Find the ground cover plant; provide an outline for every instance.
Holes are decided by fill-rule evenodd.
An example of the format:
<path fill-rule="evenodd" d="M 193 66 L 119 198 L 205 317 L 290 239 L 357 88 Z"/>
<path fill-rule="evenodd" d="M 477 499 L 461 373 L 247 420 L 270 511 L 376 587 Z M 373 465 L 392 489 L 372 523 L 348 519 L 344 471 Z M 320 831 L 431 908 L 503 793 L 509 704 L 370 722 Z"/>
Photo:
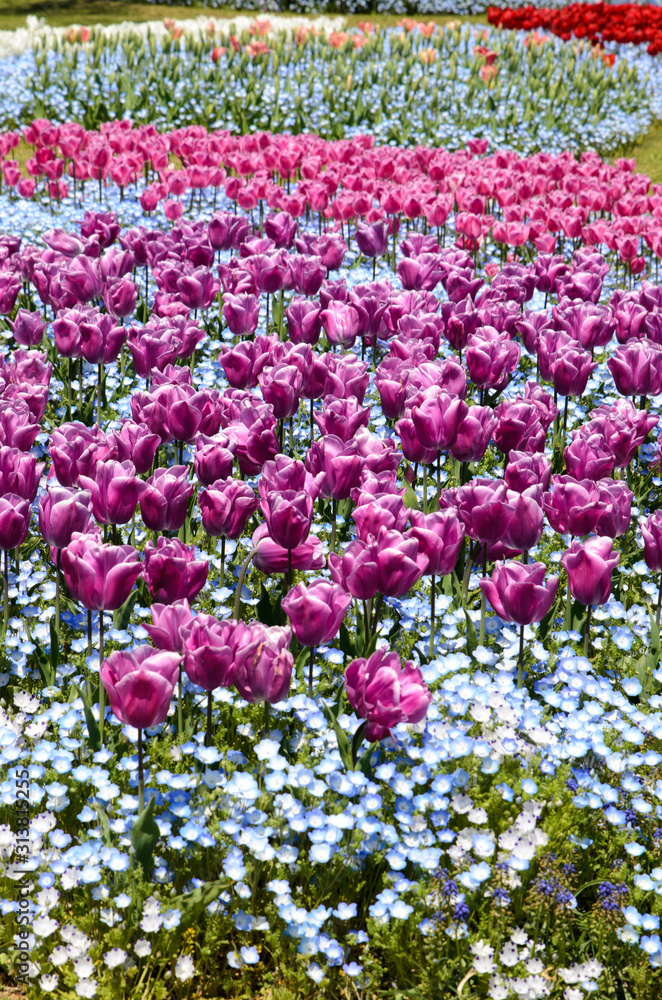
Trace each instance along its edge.
<path fill-rule="evenodd" d="M 369 131 L 379 141 L 410 145 L 440 143 L 455 149 L 476 135 L 488 138 L 494 147 L 514 148 L 524 153 L 592 148 L 604 155 L 616 155 L 648 129 L 661 86 L 646 80 L 647 66 L 640 68 L 619 57 L 605 57 L 587 42 L 569 46 L 556 39 L 499 32 L 483 26 L 419 24 L 406 18 L 400 27 L 382 30 L 368 22 L 355 30 L 316 35 L 303 27 L 294 33 L 270 33 L 268 19 L 261 18 L 246 31 L 228 35 L 189 33 L 173 23 L 170 34 L 158 39 L 147 30 L 109 38 L 86 30 L 47 44 L 37 41 L 35 47 L 3 61 L 9 84 L 0 102 L 0 119 L 8 129 L 44 116 L 57 122 L 78 121 L 90 129 L 121 117 L 167 129 L 198 123 L 239 132 L 259 130 L 313 132 L 331 140 Z"/>
<path fill-rule="evenodd" d="M 23 135 L 34 151 L 27 176 L 11 160 L 17 136 L 4 135 L 1 307 L 5 347 L 0 404 L 0 534 L 4 579 L 0 839 L 4 881 L 1 962 L 37 996 L 399 996 L 650 997 L 660 987 L 660 610 L 659 403 L 661 393 L 660 191 L 623 159 L 608 165 L 595 154 L 521 157 L 475 140 L 462 150 L 384 147 L 364 136 L 332 142 L 310 135 L 232 135 L 196 127 L 165 133 L 119 121 L 94 132 L 41 120 Z"/>

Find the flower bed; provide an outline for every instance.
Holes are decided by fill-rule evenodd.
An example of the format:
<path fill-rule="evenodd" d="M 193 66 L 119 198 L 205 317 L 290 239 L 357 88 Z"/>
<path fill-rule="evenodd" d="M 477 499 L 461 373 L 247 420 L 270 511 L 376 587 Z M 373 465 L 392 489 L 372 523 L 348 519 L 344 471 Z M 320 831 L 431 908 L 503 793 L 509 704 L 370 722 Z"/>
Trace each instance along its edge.
<path fill-rule="evenodd" d="M 656 283 L 662 195 L 624 161 L 487 151 L 479 139 L 460 152 L 375 146 L 368 136 L 330 143 L 314 136 L 230 135 L 193 128 L 162 135 L 118 122 L 96 134 L 40 121 L 28 130 L 38 182 L 31 200 L 4 193 L 0 308 L 6 348 L 0 405 L 0 535 L 6 584 L 0 742 L 4 883 L 2 948 L 37 996 L 246 996 L 271 988 L 286 997 L 416 989 L 428 995 L 578 997 L 585 989 L 653 996 L 659 985 L 660 704 L 659 573 L 662 563 L 657 439 L 662 377 L 662 297 Z"/>
<path fill-rule="evenodd" d="M 525 152 L 592 148 L 612 155 L 649 128 L 654 87 L 646 88 L 643 74 L 620 59 L 610 66 L 587 44 L 574 49 L 558 41 L 526 45 L 521 38 L 470 25 L 441 28 L 406 20 L 400 29 L 379 31 L 367 21 L 360 30 L 316 35 L 302 28 L 292 35 L 270 33 L 268 20 L 260 19 L 242 34 L 178 35 L 178 25 L 163 39 L 131 33 L 114 39 L 94 34 L 85 42 L 63 40 L 39 46 L 4 64 L 10 83 L 0 105 L 0 118 L 9 126 L 24 124 L 36 117 L 77 121 L 94 129 L 109 118 L 126 118 L 167 128 L 199 123 L 240 132 L 256 130 L 314 132 L 328 138 L 340 138 L 368 130 L 382 142 L 463 145 L 472 136 L 483 135 L 499 148 L 505 146 Z"/>
<path fill-rule="evenodd" d="M 510 29 L 531 31 L 541 29 L 552 32 L 566 41 L 573 37 L 590 40 L 597 44 L 612 42 L 623 44 L 646 45 L 648 53 L 653 56 L 662 53 L 662 8 L 653 4 L 625 3 L 612 4 L 599 2 L 595 3 L 571 3 L 561 9 L 528 7 L 510 8 L 505 9 L 495 6 L 488 8 L 488 19 L 491 24 Z"/>

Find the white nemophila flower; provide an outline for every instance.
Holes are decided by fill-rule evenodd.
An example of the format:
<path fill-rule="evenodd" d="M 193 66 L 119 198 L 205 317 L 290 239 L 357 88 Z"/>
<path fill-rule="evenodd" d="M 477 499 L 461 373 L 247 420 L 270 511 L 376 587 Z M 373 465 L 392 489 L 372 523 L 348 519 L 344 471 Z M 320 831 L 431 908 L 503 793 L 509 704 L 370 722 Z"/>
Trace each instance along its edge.
<path fill-rule="evenodd" d="M 94 964 L 92 960 L 89 956 L 81 956 L 73 960 L 74 970 L 79 979 L 86 979 L 93 975 L 94 971 Z"/>
<path fill-rule="evenodd" d="M 123 965 L 127 957 L 127 953 L 121 949 L 116 947 L 105 953 L 104 957 L 104 961 L 107 966 L 112 969 L 120 965 Z"/>
<path fill-rule="evenodd" d="M 181 955 L 177 960 L 175 970 L 175 976 L 182 982 L 186 981 L 195 975 L 195 967 L 191 958 L 186 955 Z"/>
<path fill-rule="evenodd" d="M 78 996 L 85 998 L 91 998 L 95 996 L 97 991 L 97 981 L 90 978 L 79 980 L 76 984 L 75 990 Z"/>
<path fill-rule="evenodd" d="M 59 900 L 60 894 L 56 889 L 51 888 L 41 890 L 36 896 L 36 900 L 37 904 L 42 911 L 46 912 L 55 906 Z"/>
<path fill-rule="evenodd" d="M 41 938 L 46 938 L 55 932 L 59 925 L 58 921 L 45 915 L 36 918 L 33 922 L 32 927 L 35 934 Z"/>
<path fill-rule="evenodd" d="M 507 967 L 513 967 L 519 962 L 519 956 L 517 948 L 512 942 L 508 942 L 504 946 L 499 955 L 500 960 L 503 965 Z"/>
<path fill-rule="evenodd" d="M 146 939 L 139 939 L 134 946 L 134 953 L 140 958 L 150 956 L 152 949 L 151 943 Z"/>
<path fill-rule="evenodd" d="M 43 975 L 39 981 L 42 990 L 47 993 L 53 992 L 57 987 L 59 982 L 59 978 L 57 974 Z"/>
<path fill-rule="evenodd" d="M 57 967 L 64 965 L 70 958 L 68 951 L 63 945 L 59 945 L 50 953 L 49 958 L 51 964 Z"/>

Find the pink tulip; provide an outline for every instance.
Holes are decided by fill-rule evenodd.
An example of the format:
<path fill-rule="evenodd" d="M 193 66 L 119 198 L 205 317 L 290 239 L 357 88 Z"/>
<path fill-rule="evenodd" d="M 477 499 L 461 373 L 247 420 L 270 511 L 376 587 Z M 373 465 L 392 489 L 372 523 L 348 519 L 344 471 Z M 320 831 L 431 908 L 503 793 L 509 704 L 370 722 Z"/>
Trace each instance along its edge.
<path fill-rule="evenodd" d="M 357 659 L 352 661 L 345 672 L 345 685 L 349 703 L 358 716 L 366 720 L 364 735 L 369 742 L 377 742 L 386 737 L 394 726 L 403 723 L 418 723 L 424 718 L 432 698 L 419 669 L 407 660 L 403 669 L 399 656 L 395 652 L 378 650 L 367 659 Z"/>

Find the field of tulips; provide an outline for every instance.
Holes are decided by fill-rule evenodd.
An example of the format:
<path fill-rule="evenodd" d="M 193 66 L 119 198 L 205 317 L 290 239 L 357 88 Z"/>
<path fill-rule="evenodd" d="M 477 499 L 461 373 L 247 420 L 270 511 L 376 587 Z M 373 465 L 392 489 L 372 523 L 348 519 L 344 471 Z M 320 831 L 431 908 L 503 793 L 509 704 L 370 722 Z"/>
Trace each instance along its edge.
<path fill-rule="evenodd" d="M 96 132 L 39 119 L 23 132 L 33 153 L 23 174 L 12 158 L 19 136 L 4 133 L 0 298 L 5 353 L 0 370 L 0 546 L 4 579 L 0 730 L 1 969 L 34 997 L 429 998 L 648 998 L 660 992 L 662 884 L 661 450 L 658 438 L 662 375 L 662 194 L 624 158 L 607 165 L 595 153 L 519 156 L 475 139 L 458 151 L 261 132 L 241 137 L 193 126 L 159 134 L 153 126 L 113 121 Z"/>
<path fill-rule="evenodd" d="M 42 116 L 58 122 L 76 121 L 93 130 L 121 118 L 166 129 L 199 124 L 236 131 L 312 132 L 332 140 L 368 131 L 380 142 L 402 145 L 439 144 L 458 149 L 474 136 L 488 137 L 493 148 L 509 147 L 525 153 L 591 148 L 605 155 L 617 155 L 650 127 L 654 111 L 652 103 L 662 92 L 662 81 L 645 79 L 650 67 L 634 65 L 619 57 L 606 59 L 587 42 L 569 46 L 549 36 L 542 41 L 477 25 L 455 23 L 442 28 L 405 19 L 400 28 L 380 30 L 368 21 L 355 31 L 334 31 L 317 35 L 303 27 L 292 34 L 270 33 L 267 18 L 234 35 L 187 33 L 174 24 L 166 37 L 134 33 L 111 38 L 96 34 L 47 41 L 1 62 L 8 80 L 0 101 L 0 126 L 10 130 Z"/>

